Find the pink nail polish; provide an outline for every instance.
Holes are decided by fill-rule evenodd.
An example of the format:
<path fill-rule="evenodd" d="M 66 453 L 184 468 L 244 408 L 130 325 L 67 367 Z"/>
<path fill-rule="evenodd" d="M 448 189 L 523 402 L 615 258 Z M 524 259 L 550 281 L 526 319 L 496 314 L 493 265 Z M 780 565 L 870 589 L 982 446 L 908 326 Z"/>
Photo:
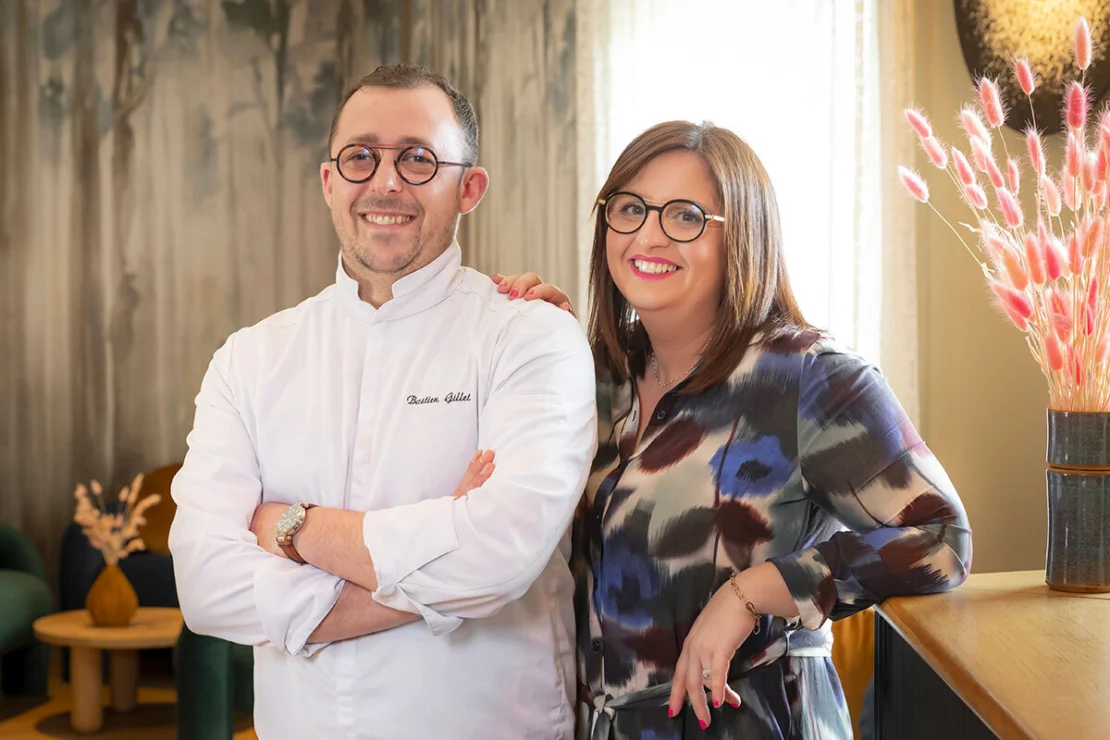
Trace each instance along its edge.
<path fill-rule="evenodd" d="M 714 706 L 715 708 L 719 708 L 720 706 L 720 701 L 718 700 L 714 700 Z"/>
<path fill-rule="evenodd" d="M 668 717 L 672 718 L 675 717 L 675 712 L 672 708 L 668 708 Z"/>
<path fill-rule="evenodd" d="M 528 292 L 527 290 L 526 296 L 530 296 L 534 294 L 534 290 L 529 290 Z"/>
<path fill-rule="evenodd" d="M 518 291 L 514 289 L 510 293 L 510 298 L 516 298 L 518 295 Z"/>
<path fill-rule="evenodd" d="M 703 730 L 707 728 L 708 724 L 703 720 L 699 720 L 699 724 L 701 728 Z"/>

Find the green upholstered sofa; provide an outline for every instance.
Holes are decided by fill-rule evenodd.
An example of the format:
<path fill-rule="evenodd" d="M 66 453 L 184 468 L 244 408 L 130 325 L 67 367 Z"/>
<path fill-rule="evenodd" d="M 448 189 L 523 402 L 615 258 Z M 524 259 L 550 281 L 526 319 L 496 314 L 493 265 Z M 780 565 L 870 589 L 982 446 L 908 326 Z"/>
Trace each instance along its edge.
<path fill-rule="evenodd" d="M 179 740 L 228 740 L 232 738 L 236 712 L 253 712 L 253 648 L 194 633 L 184 626 L 175 650 L 175 679 L 178 693 L 177 724 Z"/>
<path fill-rule="evenodd" d="M 45 695 L 47 691 L 47 678 L 49 662 L 49 647 L 34 637 L 32 625 L 35 620 L 54 611 L 54 601 L 45 577 L 45 567 L 40 555 L 28 538 L 12 526 L 0 522 L 0 683 L 0 703 L 5 695 Z"/>

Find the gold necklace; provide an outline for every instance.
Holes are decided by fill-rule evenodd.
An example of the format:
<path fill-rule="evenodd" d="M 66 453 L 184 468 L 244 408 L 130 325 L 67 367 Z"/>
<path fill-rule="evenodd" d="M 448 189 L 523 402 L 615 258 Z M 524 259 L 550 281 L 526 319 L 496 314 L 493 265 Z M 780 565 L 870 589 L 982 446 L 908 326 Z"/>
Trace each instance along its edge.
<path fill-rule="evenodd" d="M 658 385 L 662 388 L 666 388 L 681 380 L 686 378 L 694 369 L 699 363 L 701 358 L 700 353 L 697 359 L 686 372 L 668 382 L 664 383 L 660 378 L 655 354 L 652 350 L 650 358 L 654 377 Z"/>

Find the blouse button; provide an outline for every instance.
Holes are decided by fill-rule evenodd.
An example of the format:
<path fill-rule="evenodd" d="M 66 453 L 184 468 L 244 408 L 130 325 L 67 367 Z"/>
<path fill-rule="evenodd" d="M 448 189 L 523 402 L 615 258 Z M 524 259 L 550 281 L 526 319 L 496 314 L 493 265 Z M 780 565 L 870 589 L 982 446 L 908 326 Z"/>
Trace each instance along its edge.
<path fill-rule="evenodd" d="M 655 412 L 655 418 L 660 421 L 665 420 L 666 416 L 666 411 L 661 409 Z"/>
<path fill-rule="evenodd" d="M 603 644 L 602 640 L 599 638 L 593 638 L 591 641 L 591 650 L 595 653 L 602 653 Z"/>

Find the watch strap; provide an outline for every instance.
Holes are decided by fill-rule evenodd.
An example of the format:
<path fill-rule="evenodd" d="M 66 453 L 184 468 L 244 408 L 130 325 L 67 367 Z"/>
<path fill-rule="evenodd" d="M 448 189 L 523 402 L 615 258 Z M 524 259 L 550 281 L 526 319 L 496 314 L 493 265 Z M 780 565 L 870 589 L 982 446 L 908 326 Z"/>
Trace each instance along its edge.
<path fill-rule="evenodd" d="M 293 528 L 288 537 L 287 541 L 278 540 L 277 543 L 282 552 L 292 561 L 302 565 L 307 563 L 299 554 L 293 542 L 296 535 L 304 525 L 307 518 L 307 511 L 316 506 L 316 504 L 306 503 L 302 503 L 301 506 L 305 511 L 305 515 L 297 526 Z"/>

